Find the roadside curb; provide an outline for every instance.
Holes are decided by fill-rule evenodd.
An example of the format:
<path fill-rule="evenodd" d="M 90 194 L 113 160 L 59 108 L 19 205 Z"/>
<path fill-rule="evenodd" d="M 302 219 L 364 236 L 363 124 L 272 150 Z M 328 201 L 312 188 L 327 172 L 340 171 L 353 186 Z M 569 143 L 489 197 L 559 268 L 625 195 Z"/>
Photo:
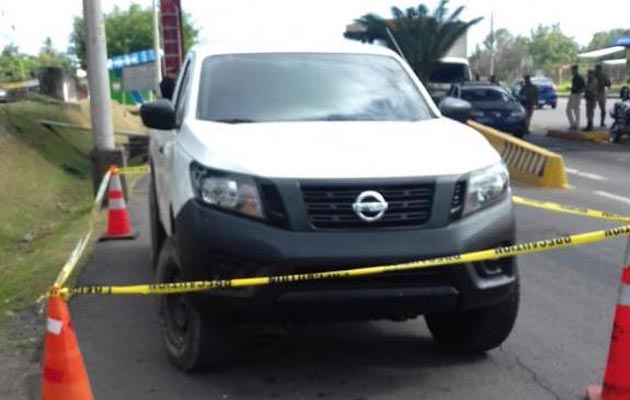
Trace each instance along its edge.
<path fill-rule="evenodd" d="M 551 129 L 547 131 L 547 136 L 552 137 L 568 140 L 587 142 L 602 144 L 608 143 L 608 139 L 609 135 L 605 132 L 589 132 L 569 131 Z"/>

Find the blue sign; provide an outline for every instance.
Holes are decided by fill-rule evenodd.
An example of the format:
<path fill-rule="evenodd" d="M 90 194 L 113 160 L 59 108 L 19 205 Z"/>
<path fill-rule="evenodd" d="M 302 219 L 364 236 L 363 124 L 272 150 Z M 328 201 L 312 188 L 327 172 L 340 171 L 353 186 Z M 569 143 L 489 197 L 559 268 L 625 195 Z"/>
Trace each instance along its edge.
<path fill-rule="evenodd" d="M 108 60 L 108 69 L 120 70 L 126 67 L 135 66 L 155 61 L 155 55 L 154 50 L 150 49 L 137 52 L 119 56 L 113 57 Z M 162 52 L 160 52 L 160 56 L 164 56 Z"/>

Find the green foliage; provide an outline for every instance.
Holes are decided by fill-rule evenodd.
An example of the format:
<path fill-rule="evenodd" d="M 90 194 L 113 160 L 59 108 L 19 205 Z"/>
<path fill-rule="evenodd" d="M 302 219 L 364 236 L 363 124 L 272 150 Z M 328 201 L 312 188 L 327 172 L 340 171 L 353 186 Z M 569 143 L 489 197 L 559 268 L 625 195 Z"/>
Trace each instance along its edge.
<path fill-rule="evenodd" d="M 545 26 L 539 25 L 531 34 L 531 39 L 529 47 L 530 54 L 533 58 L 534 68 L 542 70 L 548 75 L 555 76 L 559 67 L 575 62 L 579 47 L 573 38 L 569 37 L 562 33 L 559 24 L 555 24 L 550 26 Z"/>
<path fill-rule="evenodd" d="M 366 28 L 369 39 L 381 39 L 388 43 L 390 48 L 395 49 L 395 45 L 387 33 L 387 28 L 389 28 L 405 57 L 414 71 L 421 80 L 427 81 L 440 58 L 444 57 L 457 40 L 466 33 L 469 27 L 479 22 L 483 18 L 477 18 L 467 22 L 460 21 L 459 18 L 464 9 L 462 5 L 449 14 L 448 0 L 441 0 L 437 7 L 431 13 L 428 7 L 423 4 L 403 10 L 397 7 L 392 7 L 391 11 L 393 19 L 385 19 L 378 15 L 370 13 L 355 21 Z M 362 39 L 350 34 L 346 36 L 352 39 Z"/>
<path fill-rule="evenodd" d="M 609 47 L 616 38 L 620 36 L 630 36 L 630 29 L 617 28 L 608 31 L 595 33 L 589 44 L 587 45 L 586 50 L 588 51 L 592 50 L 596 50 L 604 48 Z"/>
<path fill-rule="evenodd" d="M 153 48 L 152 12 L 151 8 L 144 8 L 137 4 L 132 4 L 126 11 L 116 6 L 112 12 L 105 16 L 105 28 L 106 32 L 108 57 L 116 56 Z M 73 28 L 70 38 L 70 53 L 77 57 L 82 68 L 86 67 L 86 53 L 83 22 L 83 17 L 74 17 Z M 182 17 L 184 36 L 185 52 L 197 41 L 198 30 L 193 24 L 191 15 L 184 13 Z"/>
<path fill-rule="evenodd" d="M 490 69 L 492 50 L 492 44 L 494 39 L 495 59 L 495 68 L 494 73 L 498 80 L 510 83 L 521 75 L 531 67 L 531 61 L 529 55 L 529 39 L 522 36 L 514 36 L 506 29 L 502 28 L 495 31 L 494 37 L 490 33 L 483 42 L 483 48 L 478 46 L 475 52 L 470 58 L 471 67 L 475 73 L 487 77 L 491 76 Z"/>
<path fill-rule="evenodd" d="M 63 69 L 67 73 L 71 71 L 71 64 L 70 60 L 66 54 L 56 51 L 53 45 L 52 41 L 49 36 L 44 42 L 44 44 L 39 54 L 38 59 L 39 65 L 42 67 L 58 67 Z"/>
<path fill-rule="evenodd" d="M 486 50 L 492 50 L 492 48 L 499 49 L 507 47 L 514 41 L 514 37 L 508 30 L 504 28 L 500 28 L 495 31 L 494 34 L 488 34 L 484 40 L 483 45 Z"/>
<path fill-rule="evenodd" d="M 66 54 L 56 51 L 50 38 L 47 38 L 44 43 L 39 55 L 37 57 L 20 53 L 18 47 L 12 44 L 5 47 L 0 54 L 0 83 L 9 82 L 18 82 L 30 79 L 37 78 L 40 67 L 60 67 L 66 72 L 71 72 L 71 63 Z"/>
<path fill-rule="evenodd" d="M 35 57 L 28 55 L 20 54 L 18 48 L 14 45 L 9 45 L 4 48 L 0 54 L 0 83 L 9 82 L 18 82 L 36 77 L 39 67 L 39 60 Z"/>
<path fill-rule="evenodd" d="M 92 197 L 89 154 L 91 146 L 90 134 L 68 132 L 52 133 L 37 122 L 42 119 L 52 119 L 73 123 L 77 123 L 78 113 L 74 109 L 58 104 L 50 104 L 41 102 L 23 101 L 0 106 L 0 168 L 3 172 L 0 176 L 0 218 L 3 222 L 0 226 L 0 292 L 2 296 L 0 307 L 0 322 L 8 309 L 16 311 L 33 304 L 35 300 L 52 282 L 80 236 L 85 233 Z M 33 241 L 23 241 L 26 234 L 33 236 Z"/>

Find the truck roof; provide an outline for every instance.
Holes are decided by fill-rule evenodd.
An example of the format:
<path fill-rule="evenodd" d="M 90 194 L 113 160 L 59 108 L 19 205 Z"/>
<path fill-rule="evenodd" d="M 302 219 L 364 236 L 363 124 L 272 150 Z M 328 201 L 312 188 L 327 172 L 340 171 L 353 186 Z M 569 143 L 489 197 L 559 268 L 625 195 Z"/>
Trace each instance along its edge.
<path fill-rule="evenodd" d="M 338 53 L 359 54 L 378 55 L 397 56 L 394 52 L 389 49 L 384 47 L 361 43 L 353 40 L 341 40 L 337 41 L 322 41 L 311 43 L 301 41 L 293 43 L 284 41 L 282 42 L 220 42 L 199 44 L 193 47 L 191 51 L 202 57 L 224 54 L 242 54 L 265 53 Z"/>

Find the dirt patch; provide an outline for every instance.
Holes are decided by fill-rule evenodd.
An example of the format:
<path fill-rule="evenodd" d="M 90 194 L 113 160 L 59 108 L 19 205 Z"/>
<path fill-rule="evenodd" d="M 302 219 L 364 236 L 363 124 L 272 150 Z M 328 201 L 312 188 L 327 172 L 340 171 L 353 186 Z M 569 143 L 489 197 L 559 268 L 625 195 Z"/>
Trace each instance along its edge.
<path fill-rule="evenodd" d="M 11 314 L 0 327 L 0 378 L 0 398 L 4 400 L 35 400 L 40 398 L 41 375 L 40 368 L 40 362 L 43 345 L 42 339 L 43 335 L 44 317 L 39 314 L 39 307 L 32 307 L 17 314 Z"/>

